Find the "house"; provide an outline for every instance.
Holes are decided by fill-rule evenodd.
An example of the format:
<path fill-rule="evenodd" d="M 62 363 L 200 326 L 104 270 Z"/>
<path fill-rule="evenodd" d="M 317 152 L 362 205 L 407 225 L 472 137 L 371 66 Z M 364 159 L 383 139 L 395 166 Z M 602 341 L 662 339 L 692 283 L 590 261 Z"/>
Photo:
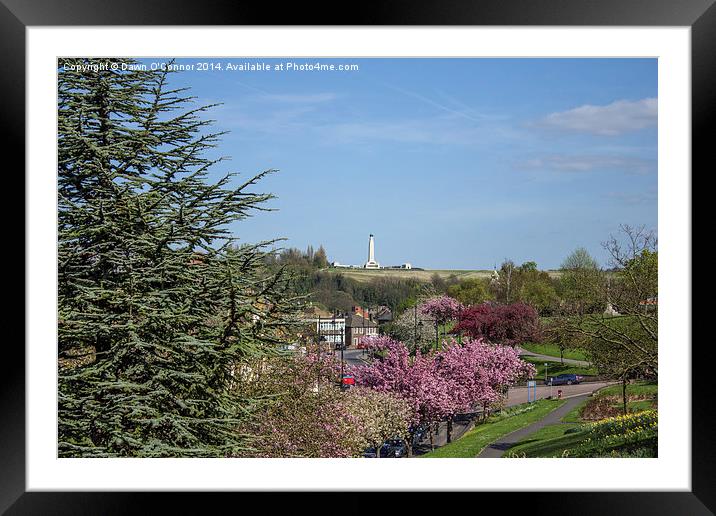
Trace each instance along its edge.
<path fill-rule="evenodd" d="M 345 322 L 345 337 L 346 347 L 357 347 L 359 339 L 365 336 L 378 336 L 378 324 L 369 317 L 367 313 L 363 311 L 360 307 L 354 307 L 354 311 L 346 317 Z M 354 312 L 358 309 L 361 315 L 358 315 Z"/>
<path fill-rule="evenodd" d="M 380 306 L 377 310 L 374 318 L 380 327 L 384 324 L 392 322 L 393 318 L 392 311 L 388 307 L 384 306 Z"/>
<path fill-rule="evenodd" d="M 651 311 L 657 310 L 658 306 L 658 296 L 653 296 L 639 302 L 639 306 L 643 307 L 645 313 Z"/>
<path fill-rule="evenodd" d="M 344 345 L 346 332 L 346 318 L 342 316 L 333 316 L 324 318 L 320 316 L 312 321 L 315 325 L 318 338 L 329 345 L 330 349 L 337 349 Z"/>
<path fill-rule="evenodd" d="M 319 341 L 327 345 L 331 349 L 337 349 L 345 342 L 345 316 L 341 314 L 332 314 L 324 310 L 311 306 L 304 314 L 301 320 L 303 324 L 303 329 L 301 335 L 314 344 Z"/>

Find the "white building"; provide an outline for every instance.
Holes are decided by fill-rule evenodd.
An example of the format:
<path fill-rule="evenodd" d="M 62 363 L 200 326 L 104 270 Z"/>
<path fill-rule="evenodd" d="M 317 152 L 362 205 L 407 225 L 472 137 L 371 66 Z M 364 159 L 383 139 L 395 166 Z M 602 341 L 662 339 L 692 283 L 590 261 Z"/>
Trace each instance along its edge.
<path fill-rule="evenodd" d="M 306 321 L 315 326 L 317 336 L 320 336 L 322 341 L 330 344 L 334 348 L 338 345 L 345 343 L 346 335 L 346 320 L 344 316 L 338 317 L 323 317 L 313 318 Z"/>

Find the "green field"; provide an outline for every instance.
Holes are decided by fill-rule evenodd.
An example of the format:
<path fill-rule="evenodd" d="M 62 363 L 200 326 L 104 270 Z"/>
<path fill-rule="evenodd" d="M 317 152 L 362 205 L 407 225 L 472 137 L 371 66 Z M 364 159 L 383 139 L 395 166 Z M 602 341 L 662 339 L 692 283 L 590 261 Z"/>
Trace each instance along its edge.
<path fill-rule="evenodd" d="M 491 270 L 438 270 L 434 269 L 430 270 L 400 269 L 376 269 L 372 270 L 355 268 L 356 269 L 342 268 L 328 268 L 323 270 L 329 272 L 339 274 L 357 281 L 366 282 L 376 278 L 383 278 L 414 279 L 423 282 L 430 282 L 433 275 L 437 275 L 442 279 L 446 280 L 453 275 L 460 280 L 475 278 L 489 278 L 493 271 Z M 551 277 L 558 277 L 561 273 L 558 271 L 547 271 Z"/>
<path fill-rule="evenodd" d="M 488 418 L 487 422 L 478 425 L 457 440 L 433 451 L 421 456 L 429 458 L 468 458 L 475 457 L 488 445 L 508 434 L 542 419 L 543 417 L 563 404 L 566 400 L 548 400 L 544 399 L 528 404 L 524 404 L 511 407 L 498 415 Z"/>

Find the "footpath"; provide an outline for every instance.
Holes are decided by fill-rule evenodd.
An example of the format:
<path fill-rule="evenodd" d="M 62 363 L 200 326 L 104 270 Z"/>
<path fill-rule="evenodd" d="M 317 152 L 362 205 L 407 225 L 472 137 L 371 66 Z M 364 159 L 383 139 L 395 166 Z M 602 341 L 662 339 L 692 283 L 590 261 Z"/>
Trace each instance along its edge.
<path fill-rule="evenodd" d="M 579 394 L 569 399 L 565 403 L 545 416 L 544 418 L 538 421 L 504 436 L 499 440 L 487 446 L 481 453 L 477 455 L 477 458 L 499 458 L 510 448 L 523 439 L 546 426 L 559 423 L 563 417 L 584 400 L 589 394 Z"/>

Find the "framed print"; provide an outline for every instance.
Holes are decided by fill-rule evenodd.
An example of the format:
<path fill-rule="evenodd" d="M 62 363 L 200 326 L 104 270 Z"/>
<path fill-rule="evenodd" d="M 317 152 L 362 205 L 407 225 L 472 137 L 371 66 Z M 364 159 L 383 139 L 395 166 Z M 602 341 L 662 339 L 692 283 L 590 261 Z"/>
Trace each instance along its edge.
<path fill-rule="evenodd" d="M 703 168 L 713 127 L 716 10 L 710 1 L 608 2 L 569 1 L 509 2 L 383 2 L 341 18 L 329 5 L 276 10 L 224 2 L 93 3 L 2 0 L 0 10 L 5 66 L 5 139 L 11 149 L 25 149 L 26 345 L 4 377 L 1 507 L 9 513 L 123 513 L 154 498 L 185 512 L 192 502 L 174 492 L 345 491 L 341 506 L 357 512 L 372 491 L 463 492 L 513 500 L 527 510 L 539 504 L 561 513 L 585 513 L 712 514 L 715 506 L 707 360 L 698 360 L 703 344 L 692 344 L 692 168 Z"/>

